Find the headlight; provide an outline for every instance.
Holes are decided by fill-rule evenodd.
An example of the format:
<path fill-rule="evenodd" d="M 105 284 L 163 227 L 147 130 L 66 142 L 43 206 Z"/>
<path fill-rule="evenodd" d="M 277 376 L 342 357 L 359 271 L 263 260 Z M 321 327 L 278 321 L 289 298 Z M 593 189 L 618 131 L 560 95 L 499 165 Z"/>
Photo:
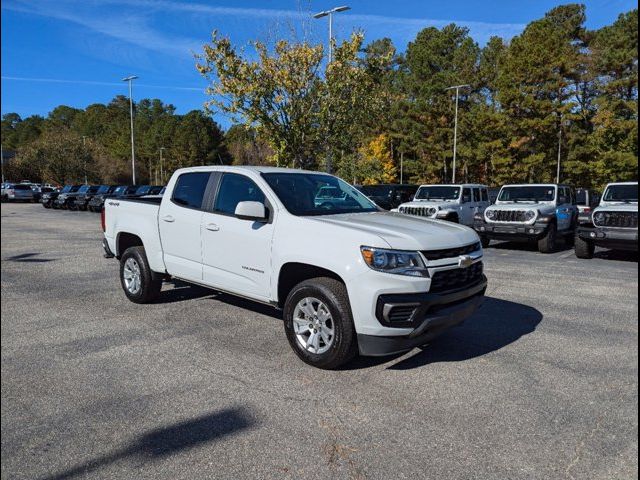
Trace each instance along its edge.
<path fill-rule="evenodd" d="M 362 256 L 365 262 L 371 269 L 382 272 L 403 275 L 418 277 L 428 277 L 428 271 L 418 252 L 393 250 L 382 249 L 362 246 L 361 249 Z"/>
<path fill-rule="evenodd" d="M 527 210 L 525 213 L 525 219 L 526 221 L 530 221 L 534 219 L 536 216 L 536 211 L 532 210 Z"/>
<path fill-rule="evenodd" d="M 496 215 L 496 214 L 495 210 L 487 210 L 486 213 L 485 212 L 487 218 L 491 220 L 495 219 Z"/>
<path fill-rule="evenodd" d="M 433 207 L 430 207 L 427 211 L 428 215 L 431 216 L 435 214 L 435 213 L 439 210 Z"/>
<path fill-rule="evenodd" d="M 604 223 L 606 219 L 606 216 L 604 212 L 598 212 L 594 215 L 594 219 L 596 223 Z"/>

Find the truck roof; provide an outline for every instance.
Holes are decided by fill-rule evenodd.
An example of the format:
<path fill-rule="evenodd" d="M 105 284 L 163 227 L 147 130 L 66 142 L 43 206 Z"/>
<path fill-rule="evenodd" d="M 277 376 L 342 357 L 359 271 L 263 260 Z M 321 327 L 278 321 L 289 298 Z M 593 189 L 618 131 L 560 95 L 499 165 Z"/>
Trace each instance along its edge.
<path fill-rule="evenodd" d="M 466 188 L 464 187 L 477 188 L 488 188 L 488 186 L 483 184 L 465 183 L 457 183 L 453 184 L 423 184 L 419 186 L 422 187 L 427 187 L 448 186 L 461 187 Z"/>
<path fill-rule="evenodd" d="M 567 184 L 545 183 L 533 183 L 529 184 L 527 183 L 524 183 L 520 184 L 506 184 L 499 188 L 508 187 L 530 186 L 541 186 L 546 187 L 550 186 L 559 187 L 570 187 L 571 189 L 571 186 Z"/>
<path fill-rule="evenodd" d="M 235 171 L 239 172 L 244 171 L 251 171 L 261 173 L 298 173 L 321 174 L 326 174 L 326 172 L 311 171 L 299 169 L 267 166 L 232 166 L 222 165 L 218 166 L 213 165 L 209 166 L 185 167 L 175 171 L 180 173 L 204 171 L 220 171 L 231 172 Z"/>

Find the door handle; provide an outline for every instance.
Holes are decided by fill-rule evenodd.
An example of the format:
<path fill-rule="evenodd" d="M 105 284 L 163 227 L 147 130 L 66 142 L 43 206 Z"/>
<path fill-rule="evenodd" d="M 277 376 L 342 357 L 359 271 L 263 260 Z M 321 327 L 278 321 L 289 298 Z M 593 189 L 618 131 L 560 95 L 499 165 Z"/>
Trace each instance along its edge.
<path fill-rule="evenodd" d="M 214 231 L 219 231 L 220 229 L 218 225 L 211 223 L 210 223 L 205 226 L 205 227 L 207 230 Z"/>
<path fill-rule="evenodd" d="M 165 215 L 162 219 L 163 221 L 171 223 L 175 221 L 174 217 L 170 215 Z"/>

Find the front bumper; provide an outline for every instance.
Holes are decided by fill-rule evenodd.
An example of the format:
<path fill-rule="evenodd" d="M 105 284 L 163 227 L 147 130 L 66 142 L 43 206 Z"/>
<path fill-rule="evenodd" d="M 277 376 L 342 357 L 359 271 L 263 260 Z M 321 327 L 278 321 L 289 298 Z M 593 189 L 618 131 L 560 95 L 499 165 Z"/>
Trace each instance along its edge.
<path fill-rule="evenodd" d="M 528 241 L 537 240 L 545 235 L 549 227 L 550 223 L 546 222 L 539 222 L 529 225 L 515 223 L 511 224 L 505 223 L 489 223 L 475 219 L 473 229 L 481 236 L 489 239 L 517 241 Z"/>
<path fill-rule="evenodd" d="M 362 334 L 357 335 L 360 354 L 366 356 L 383 356 L 404 352 L 427 343 L 448 329 L 460 324 L 477 310 L 483 302 L 487 284 L 486 276 L 477 284 L 461 291 L 438 294 L 424 293 L 401 295 L 383 295 L 378 298 L 378 312 L 384 311 L 384 306 L 391 304 L 396 305 L 403 304 L 416 306 L 411 318 L 411 322 L 417 327 L 409 334 L 400 336 L 382 336 Z"/>
<path fill-rule="evenodd" d="M 638 229 L 630 229 L 603 227 L 597 227 L 578 227 L 577 234 L 581 239 L 593 242 L 596 245 L 605 248 L 617 250 L 638 251 Z"/>

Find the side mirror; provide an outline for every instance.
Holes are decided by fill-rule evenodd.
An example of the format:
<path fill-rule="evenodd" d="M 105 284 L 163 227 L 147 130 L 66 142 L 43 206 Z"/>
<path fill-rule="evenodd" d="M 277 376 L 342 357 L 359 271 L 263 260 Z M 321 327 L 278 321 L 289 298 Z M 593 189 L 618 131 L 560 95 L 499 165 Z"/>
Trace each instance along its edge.
<path fill-rule="evenodd" d="M 235 216 L 241 219 L 247 220 L 258 221 L 262 221 L 266 220 L 266 209 L 263 203 L 254 201 L 242 201 L 237 204 L 235 211 Z"/>

